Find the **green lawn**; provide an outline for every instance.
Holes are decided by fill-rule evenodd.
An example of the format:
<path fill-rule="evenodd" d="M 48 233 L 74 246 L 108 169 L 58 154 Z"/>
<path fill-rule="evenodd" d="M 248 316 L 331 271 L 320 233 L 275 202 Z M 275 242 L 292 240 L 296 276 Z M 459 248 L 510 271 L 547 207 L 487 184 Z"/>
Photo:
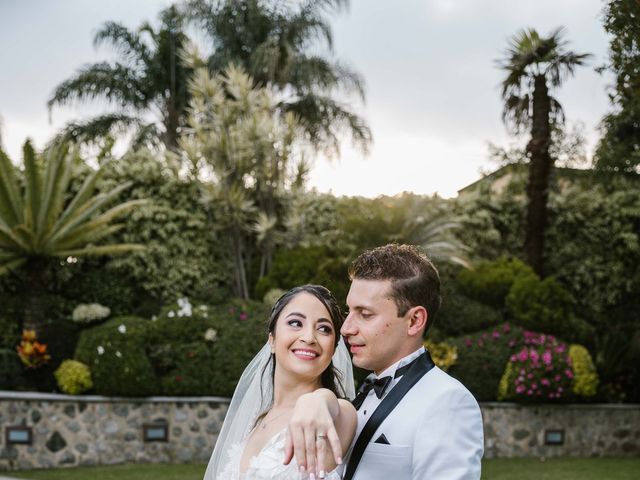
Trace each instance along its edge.
<path fill-rule="evenodd" d="M 482 480 L 637 480 L 640 476 L 640 459 L 629 459 L 557 459 L 542 461 L 536 459 L 488 460 L 483 463 Z M 103 480 L 202 480 L 205 468 L 203 464 L 192 464 L 190 465 L 124 465 L 104 467 L 91 467 L 6 473 L 14 477 L 35 480 L 84 480 L 88 478 Z"/>
<path fill-rule="evenodd" d="M 613 480 L 637 480 L 640 476 L 640 459 L 631 458 L 617 459 L 613 458 L 599 459 L 563 458 L 543 461 L 536 459 L 508 459 L 490 460 L 483 462 L 482 480 Z"/>

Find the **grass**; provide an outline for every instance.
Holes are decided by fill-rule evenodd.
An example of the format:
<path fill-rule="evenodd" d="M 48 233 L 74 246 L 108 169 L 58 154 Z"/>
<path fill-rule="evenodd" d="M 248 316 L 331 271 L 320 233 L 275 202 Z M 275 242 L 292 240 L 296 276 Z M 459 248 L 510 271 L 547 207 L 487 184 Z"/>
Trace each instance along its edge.
<path fill-rule="evenodd" d="M 202 480 L 206 468 L 205 464 L 178 464 L 174 465 L 152 464 L 129 464 L 125 465 L 67 468 L 44 470 L 38 470 L 18 472 L 5 472 L 6 475 L 17 478 L 33 480 L 85 480 L 89 479 L 104 480 Z M 4 473 L 0 472 L 0 477 Z"/>
<path fill-rule="evenodd" d="M 509 459 L 487 460 L 483 462 L 482 480 L 638 480 L 640 471 L 640 459 L 629 458 L 621 459 L 611 458 L 601 459 L 563 458 L 543 461 L 536 459 Z M 6 472 L 13 477 L 34 480 L 84 480 L 88 478 L 103 480 L 202 480 L 205 468 L 204 464 L 168 465 L 146 465 L 126 465 L 39 470 L 23 472 Z"/>
<path fill-rule="evenodd" d="M 504 459 L 488 460 L 483 462 L 482 480 L 621 480 L 637 480 L 640 476 L 640 459 L 634 458 L 591 458 L 587 459 L 581 458 L 562 458 L 558 459 L 548 459 L 544 461 L 537 459 Z"/>

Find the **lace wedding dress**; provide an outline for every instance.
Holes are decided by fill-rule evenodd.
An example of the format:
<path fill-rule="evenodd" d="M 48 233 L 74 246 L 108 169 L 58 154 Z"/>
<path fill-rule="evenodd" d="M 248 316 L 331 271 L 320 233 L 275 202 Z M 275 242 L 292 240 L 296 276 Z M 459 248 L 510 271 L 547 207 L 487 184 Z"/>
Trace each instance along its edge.
<path fill-rule="evenodd" d="M 286 429 L 281 431 L 269 440 L 257 456 L 250 459 L 248 468 L 244 475 L 240 475 L 240 464 L 245 442 L 233 444 L 228 451 L 228 460 L 220 476 L 215 479 L 218 480 L 308 480 L 308 474 L 299 472 L 294 458 L 289 465 L 283 465 L 285 443 L 286 439 Z M 326 475 L 325 480 L 340 480 L 341 476 L 338 468 Z"/>

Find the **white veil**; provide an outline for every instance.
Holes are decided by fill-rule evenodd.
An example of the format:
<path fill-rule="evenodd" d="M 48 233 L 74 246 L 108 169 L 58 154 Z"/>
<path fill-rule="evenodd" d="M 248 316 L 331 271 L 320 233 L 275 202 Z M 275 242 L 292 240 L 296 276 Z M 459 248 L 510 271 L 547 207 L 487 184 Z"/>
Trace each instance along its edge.
<path fill-rule="evenodd" d="M 273 397 L 272 376 L 273 362 L 269 362 L 271 354 L 271 346 L 267 343 L 256 355 L 245 369 L 237 385 L 230 404 L 221 430 L 219 434 L 205 473 L 204 480 L 215 480 L 224 469 L 228 450 L 231 446 L 243 442 L 250 432 L 258 415 L 269 408 Z M 332 359 L 333 366 L 338 373 L 336 383 L 343 388 L 345 397 L 352 400 L 355 395 L 355 390 L 352 365 L 344 340 L 340 338 Z"/>

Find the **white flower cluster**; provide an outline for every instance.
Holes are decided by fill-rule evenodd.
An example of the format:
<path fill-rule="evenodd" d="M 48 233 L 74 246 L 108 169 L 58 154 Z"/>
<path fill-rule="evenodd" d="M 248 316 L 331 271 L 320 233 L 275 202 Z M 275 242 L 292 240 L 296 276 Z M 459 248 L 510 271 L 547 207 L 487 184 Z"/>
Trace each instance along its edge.
<path fill-rule="evenodd" d="M 111 312 L 109 308 L 96 303 L 90 304 L 79 304 L 74 310 L 72 314 L 72 321 L 80 323 L 89 323 L 106 318 L 110 315 Z"/>
<path fill-rule="evenodd" d="M 217 339 L 217 330 L 216 330 L 212 328 L 208 328 L 205 332 L 204 336 L 205 340 L 211 342 L 215 342 Z"/>
<path fill-rule="evenodd" d="M 182 297 L 177 300 L 178 308 L 177 313 L 171 310 L 167 313 L 168 317 L 172 318 L 176 316 L 181 317 L 191 317 L 193 313 L 192 305 L 187 297 Z"/>

